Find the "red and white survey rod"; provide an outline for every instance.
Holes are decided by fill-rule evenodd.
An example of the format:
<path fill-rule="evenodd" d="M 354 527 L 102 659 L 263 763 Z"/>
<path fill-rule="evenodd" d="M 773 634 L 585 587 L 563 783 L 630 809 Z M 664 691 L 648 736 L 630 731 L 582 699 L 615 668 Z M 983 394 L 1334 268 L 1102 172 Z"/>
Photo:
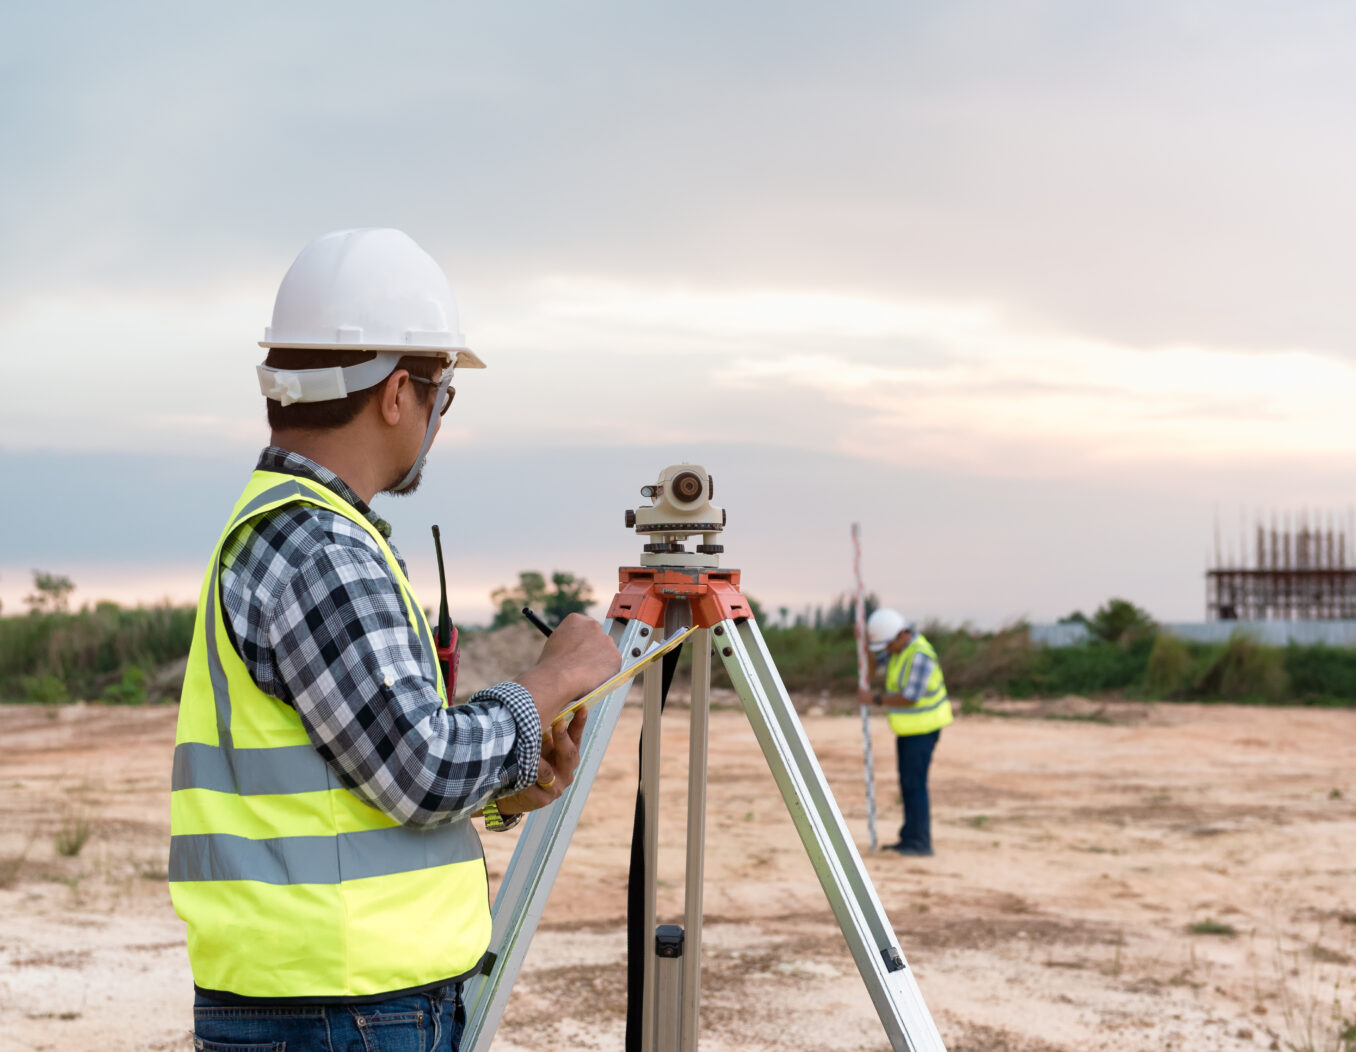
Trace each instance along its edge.
<path fill-rule="evenodd" d="M 853 523 L 851 529 L 854 553 L 853 565 L 856 582 L 855 613 L 858 668 L 858 687 L 863 690 L 869 689 L 869 668 L 867 654 L 864 591 L 861 570 L 860 524 Z M 863 734 L 864 769 L 870 849 L 874 851 L 878 848 L 874 786 L 874 771 L 869 708 L 866 704 L 860 704 Z"/>

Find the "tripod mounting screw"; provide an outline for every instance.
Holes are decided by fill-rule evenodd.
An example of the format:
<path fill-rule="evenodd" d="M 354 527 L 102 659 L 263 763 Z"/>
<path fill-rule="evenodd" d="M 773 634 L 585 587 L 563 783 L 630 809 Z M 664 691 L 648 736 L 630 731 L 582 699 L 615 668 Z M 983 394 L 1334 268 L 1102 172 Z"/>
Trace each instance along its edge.
<path fill-rule="evenodd" d="M 714 633 L 717 635 L 723 635 L 725 632 L 723 625 L 717 625 L 714 629 Z"/>
<path fill-rule="evenodd" d="M 728 657 L 732 656 L 733 651 L 732 648 L 727 646 L 723 648 L 721 652 L 723 656 Z"/>
<path fill-rule="evenodd" d="M 646 637 L 650 634 L 650 630 L 648 626 L 642 626 L 639 633 L 642 637 L 642 638 Z"/>

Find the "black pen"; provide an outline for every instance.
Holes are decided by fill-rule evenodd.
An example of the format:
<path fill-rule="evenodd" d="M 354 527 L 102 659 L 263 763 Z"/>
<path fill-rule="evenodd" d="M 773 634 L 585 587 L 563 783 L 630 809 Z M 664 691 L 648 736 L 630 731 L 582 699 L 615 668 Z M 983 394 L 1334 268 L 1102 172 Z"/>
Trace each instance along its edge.
<path fill-rule="evenodd" d="M 533 612 L 531 608 L 524 606 L 521 611 L 525 618 L 545 636 L 549 637 L 552 633 L 552 628 Z"/>

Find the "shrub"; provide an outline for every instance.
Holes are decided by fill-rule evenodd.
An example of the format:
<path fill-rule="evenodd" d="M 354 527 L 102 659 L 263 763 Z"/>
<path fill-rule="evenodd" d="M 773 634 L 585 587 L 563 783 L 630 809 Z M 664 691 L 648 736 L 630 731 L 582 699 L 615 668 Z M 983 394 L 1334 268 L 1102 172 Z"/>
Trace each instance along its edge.
<path fill-rule="evenodd" d="M 954 631 L 936 622 L 924 625 L 924 633 L 937 650 L 949 691 L 963 693 L 986 689 L 1005 690 L 1010 682 L 1030 675 L 1034 660 L 1027 627 L 1023 622 L 1007 627 L 996 633 L 975 633 L 964 626 Z"/>
<path fill-rule="evenodd" d="M 1298 698 L 1321 703 L 1350 702 L 1356 698 L 1356 650 L 1319 645 L 1309 646 L 1292 646 L 1284 650 L 1284 667 L 1290 682 L 1292 694 Z"/>
<path fill-rule="evenodd" d="M 1169 634 L 1160 632 L 1156 636 L 1148 657 L 1144 677 L 1145 686 L 1154 694 L 1164 697 L 1180 697 L 1190 690 L 1195 678 L 1194 669 L 1195 663 L 1190 649 L 1185 642 Z"/>
<path fill-rule="evenodd" d="M 1093 642 L 1085 645 L 1062 648 L 1038 648 L 1033 651 L 1033 659 L 1028 674 L 1014 676 L 1006 686 L 1007 692 L 1016 697 L 1051 696 L 1073 693 L 1082 694 L 1140 688 L 1153 637 L 1134 636 L 1119 643 Z"/>
<path fill-rule="evenodd" d="M 69 697 L 65 683 L 59 677 L 48 674 L 37 676 L 26 676 L 19 678 L 23 696 L 26 700 L 43 704 L 55 704 L 66 701 Z"/>
<path fill-rule="evenodd" d="M 1289 693 L 1289 682 L 1286 672 L 1283 652 L 1276 648 L 1266 647 L 1244 633 L 1237 632 L 1221 647 L 1215 648 L 1195 686 L 1196 693 L 1204 697 L 1244 701 L 1280 701 Z"/>
<path fill-rule="evenodd" d="M 143 704 L 147 699 L 147 677 L 145 671 L 138 666 L 132 665 L 122 669 L 121 680 L 108 686 L 104 691 L 103 700 L 116 704 Z"/>
<path fill-rule="evenodd" d="M 1097 610 L 1087 623 L 1090 631 L 1096 638 L 1109 643 L 1131 642 L 1151 636 L 1156 629 L 1155 623 L 1148 613 L 1127 600 L 1113 597 Z"/>

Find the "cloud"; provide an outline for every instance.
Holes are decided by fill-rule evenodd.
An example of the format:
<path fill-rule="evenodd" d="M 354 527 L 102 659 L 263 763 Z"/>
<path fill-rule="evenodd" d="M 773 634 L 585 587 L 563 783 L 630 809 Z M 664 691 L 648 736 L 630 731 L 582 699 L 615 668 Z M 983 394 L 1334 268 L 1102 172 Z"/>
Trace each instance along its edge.
<path fill-rule="evenodd" d="M 228 14 L 154 4 L 27 9 L 1 47 L 6 78 L 0 113 L 13 163 L 0 176 L 0 274 L 11 295 L 130 288 L 217 295 L 231 286 L 271 284 L 303 242 L 327 229 L 371 223 L 406 227 L 448 265 L 459 287 L 496 286 L 558 274 L 720 286 L 806 288 L 884 300 L 991 302 L 1038 325 L 1124 343 L 1310 347 L 1347 354 L 1356 332 L 1345 298 L 1346 250 L 1356 229 L 1356 147 L 1334 130 L 1353 124 L 1356 75 L 1348 50 L 1356 16 L 1347 5 L 1220 3 L 1091 8 L 1070 2 L 972 6 L 861 4 L 846 12 L 809 4 L 592 5 L 538 11 L 424 2 L 378 13 L 358 4 L 235 5 Z"/>
<path fill-rule="evenodd" d="M 6 541 L 6 579 L 39 557 L 59 570 L 86 549 L 143 569 L 178 557 L 141 539 L 142 521 L 232 492 L 265 433 L 252 368 L 279 278 L 302 245 L 323 231 L 360 224 L 407 228 L 449 271 L 486 374 L 466 378 L 435 463 L 475 474 L 480 548 L 502 536 L 569 569 L 585 535 L 566 545 L 518 506 L 558 507 L 557 480 L 640 475 L 682 457 L 734 458 L 748 500 L 773 506 L 812 473 L 825 520 L 868 512 L 927 555 L 889 573 L 890 590 L 931 609 L 1007 613 L 1096 602 L 1069 589 L 1123 586 L 1097 559 L 1152 535 L 1123 585 L 1149 580 L 1165 615 L 1195 608 L 1193 536 L 1204 499 L 1325 503 L 1346 477 L 1356 320 L 1348 306 L 1348 249 L 1356 235 L 1356 147 L 1341 132 L 1355 122 L 1354 10 L 1341 3 L 949 4 L 589 4 L 537 9 L 418 1 L 387 11 L 356 3 L 269 5 L 250 0 L 219 11 L 162 3 L 31 5 L 15 12 L 0 43 L 0 121 L 10 161 L 0 173 L 0 344 L 6 348 L 0 439 L 8 491 L 43 501 L 66 475 L 101 487 L 112 513 L 96 532 L 55 523 Z M 838 543 L 839 526 L 790 526 L 769 513 L 764 580 L 789 580 L 806 549 Z M 162 486 L 142 477 L 172 450 L 185 475 Z M 98 457 L 99 476 L 80 475 L 79 458 Z M 501 581 L 523 567 L 504 554 Z"/>

